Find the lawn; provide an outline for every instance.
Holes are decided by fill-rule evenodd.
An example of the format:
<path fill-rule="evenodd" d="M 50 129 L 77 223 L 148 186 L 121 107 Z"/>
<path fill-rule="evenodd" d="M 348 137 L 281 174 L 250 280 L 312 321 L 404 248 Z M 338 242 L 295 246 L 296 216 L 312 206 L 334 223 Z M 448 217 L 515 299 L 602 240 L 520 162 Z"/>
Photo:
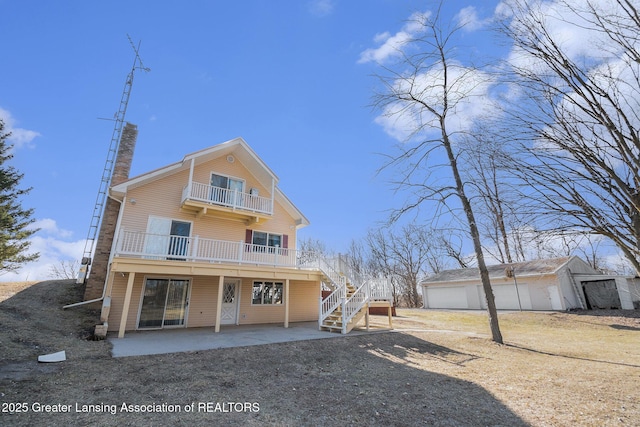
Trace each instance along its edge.
<path fill-rule="evenodd" d="M 311 341 L 174 354 L 112 359 L 108 341 L 88 341 L 98 312 L 82 307 L 62 311 L 62 305 L 79 301 L 83 290 L 69 281 L 32 284 L 0 284 L 0 425 L 265 425 L 498 426 L 569 426 L 640 425 L 640 312 L 634 311 L 555 313 L 509 312 L 498 315 L 506 345 L 499 345 L 490 341 L 486 314 L 479 312 L 400 310 L 394 320 L 395 331 Z M 54 364 L 37 364 L 38 355 L 65 349 L 67 361 Z M 374 325 L 385 326 L 387 317 L 372 316 Z"/>

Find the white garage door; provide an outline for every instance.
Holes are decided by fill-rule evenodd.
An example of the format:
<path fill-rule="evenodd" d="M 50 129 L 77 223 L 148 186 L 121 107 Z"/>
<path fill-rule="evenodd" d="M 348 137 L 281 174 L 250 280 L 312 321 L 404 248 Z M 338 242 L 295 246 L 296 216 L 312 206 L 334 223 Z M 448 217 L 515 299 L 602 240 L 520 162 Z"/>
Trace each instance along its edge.
<path fill-rule="evenodd" d="M 427 298 L 427 308 L 455 308 L 464 309 L 468 308 L 467 296 L 465 287 L 459 286 L 461 287 L 432 287 L 426 288 Z"/>
<path fill-rule="evenodd" d="M 517 293 L 514 285 L 492 285 L 495 301 L 496 308 L 504 310 L 518 310 L 521 305 L 523 309 L 531 309 L 528 295 L 528 287 L 525 285 L 518 285 L 519 293 Z M 520 299 L 520 304 L 518 300 L 518 299 Z"/>

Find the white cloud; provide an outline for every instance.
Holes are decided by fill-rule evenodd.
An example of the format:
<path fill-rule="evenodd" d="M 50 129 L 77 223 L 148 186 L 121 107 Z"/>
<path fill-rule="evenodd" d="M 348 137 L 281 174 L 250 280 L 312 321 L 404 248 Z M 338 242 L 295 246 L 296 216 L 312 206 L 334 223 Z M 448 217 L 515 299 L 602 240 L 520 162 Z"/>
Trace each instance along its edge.
<path fill-rule="evenodd" d="M 476 121 L 490 114 L 496 117 L 497 106 L 490 92 L 494 82 L 490 75 L 481 71 L 450 62 L 448 70 L 448 100 L 450 109 L 447 113 L 447 129 L 451 133 L 470 130 Z M 437 117 L 416 102 L 397 102 L 387 106 L 374 122 L 382 126 L 387 134 L 399 141 L 405 141 L 419 129 L 421 135 L 435 131 L 439 132 Z M 423 103 L 432 107 L 440 113 L 443 102 L 443 79 L 444 74 L 442 68 L 434 67 L 410 80 L 402 79 L 395 81 L 395 93 L 411 93 Z"/>
<path fill-rule="evenodd" d="M 605 159 L 613 169 L 623 168 L 619 173 L 624 176 L 626 161 L 620 157 L 621 150 L 618 138 L 611 138 L 611 129 L 593 121 L 587 113 L 591 108 L 588 104 L 596 102 L 606 111 L 616 127 L 628 141 L 633 141 L 636 136 L 633 130 L 626 135 L 623 130 L 628 129 L 627 119 L 635 130 L 640 126 L 640 119 L 637 113 L 640 109 L 638 94 L 637 77 L 640 72 L 640 65 L 629 57 L 623 46 L 606 32 L 595 28 L 593 23 L 575 11 L 586 11 L 592 6 L 600 19 L 617 21 L 616 30 L 621 38 L 632 44 L 638 39 L 634 24 L 620 8 L 618 4 L 609 0 L 575 0 L 569 8 L 563 1 L 532 2 L 528 11 L 533 17 L 525 16 L 529 25 L 523 27 L 515 16 L 511 27 L 521 33 L 522 37 L 533 42 L 546 37 L 554 41 L 564 56 L 575 63 L 588 77 L 587 81 L 607 92 L 605 97 L 596 91 L 585 99 L 582 91 L 576 93 L 560 78 L 547 77 L 550 86 L 557 88 L 563 95 L 556 106 L 569 123 L 574 123 L 570 131 L 572 136 L 581 135 L 581 140 L 601 158 Z M 514 46 L 507 61 L 520 70 L 542 76 L 554 76 L 546 61 L 538 59 Z M 565 126 L 549 127 L 545 130 L 554 135 L 557 140 L 567 140 Z M 551 148 L 555 146 L 544 140 L 536 142 L 538 147 Z M 531 34 L 530 29 L 539 27 L 540 35 Z M 619 112 L 624 112 L 623 120 Z M 539 20 L 544 26 L 538 25 Z"/>
<path fill-rule="evenodd" d="M 27 264 L 17 272 L 11 272 L 0 275 L 0 281 L 16 281 L 39 280 L 46 280 L 51 278 L 51 268 L 54 266 L 59 266 L 62 261 L 72 261 L 81 259 L 85 243 L 85 239 L 79 240 L 71 240 L 73 233 L 67 230 L 59 228 L 55 220 L 46 218 L 36 221 L 32 227 L 41 229 L 33 235 L 29 240 L 31 244 L 29 248 L 29 253 L 34 253 L 38 252 L 40 256 L 38 260 Z"/>
<path fill-rule="evenodd" d="M 334 4 L 333 0 L 313 0 L 308 3 L 309 11 L 314 15 L 320 17 L 328 16 L 332 13 L 334 8 Z"/>
<path fill-rule="evenodd" d="M 41 232 L 46 233 L 55 237 L 66 238 L 71 237 L 72 233 L 71 231 L 59 228 L 55 220 L 49 218 L 45 218 L 34 222 L 31 228 L 40 229 Z"/>
<path fill-rule="evenodd" d="M 9 111 L 2 108 L 0 108 L 0 118 L 4 121 L 5 127 L 3 132 L 11 134 L 8 140 L 14 147 L 14 149 L 25 147 L 33 148 L 35 145 L 31 142 L 37 137 L 42 135 L 38 132 L 21 128 L 15 126 L 15 120 Z"/>
<path fill-rule="evenodd" d="M 465 31 L 474 31 L 482 28 L 490 21 L 486 20 L 481 20 L 478 16 L 476 8 L 473 6 L 469 6 L 460 10 L 456 16 L 456 18 Z"/>
<path fill-rule="evenodd" d="M 405 46 L 414 40 L 416 36 L 420 34 L 424 28 L 424 23 L 430 16 L 431 12 L 418 13 L 412 15 L 402 29 L 393 35 L 387 32 L 377 34 L 374 38 L 374 42 L 381 45 L 376 48 L 371 48 L 367 49 L 361 53 L 358 63 L 362 63 L 373 62 L 382 63 L 394 57 L 401 55 Z"/>
<path fill-rule="evenodd" d="M 529 12 L 544 23 L 544 27 L 548 35 L 539 34 L 541 38 L 548 37 L 553 40 L 570 60 L 579 60 L 585 62 L 590 59 L 598 62 L 620 58 L 622 54 L 620 46 L 613 42 L 605 32 L 593 30 L 593 25 L 574 11 L 577 10 L 588 10 L 592 6 L 604 16 L 610 13 L 620 16 L 624 16 L 625 12 L 619 11 L 620 6 L 609 0 L 573 0 L 568 8 L 565 1 L 554 0 L 542 2 L 529 2 Z M 521 67 L 541 67 L 531 57 L 514 48 L 510 56 L 510 62 Z M 496 10 L 496 16 L 513 17 L 508 2 L 502 2 Z M 632 24 L 628 29 L 623 24 L 619 28 L 624 36 L 624 31 L 629 31 L 628 38 L 633 39 L 637 38 L 636 30 Z M 519 28 L 520 24 L 515 19 L 511 24 L 516 31 L 524 31 L 525 35 L 529 33 L 529 28 Z"/>

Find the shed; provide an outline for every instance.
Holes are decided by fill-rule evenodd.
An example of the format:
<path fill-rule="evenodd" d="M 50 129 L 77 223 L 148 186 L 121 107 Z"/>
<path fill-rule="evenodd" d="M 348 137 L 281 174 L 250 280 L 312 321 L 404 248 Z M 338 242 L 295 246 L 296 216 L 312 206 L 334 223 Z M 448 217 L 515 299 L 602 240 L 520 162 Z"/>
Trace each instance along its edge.
<path fill-rule="evenodd" d="M 604 308 L 634 309 L 627 276 L 606 275 L 594 269 L 588 264 L 576 256 L 566 257 L 488 266 L 489 273 L 497 309 L 554 310 Z M 423 294 L 424 308 L 453 309 L 486 309 L 486 300 L 477 267 L 464 269 L 446 270 L 429 277 L 421 282 Z"/>

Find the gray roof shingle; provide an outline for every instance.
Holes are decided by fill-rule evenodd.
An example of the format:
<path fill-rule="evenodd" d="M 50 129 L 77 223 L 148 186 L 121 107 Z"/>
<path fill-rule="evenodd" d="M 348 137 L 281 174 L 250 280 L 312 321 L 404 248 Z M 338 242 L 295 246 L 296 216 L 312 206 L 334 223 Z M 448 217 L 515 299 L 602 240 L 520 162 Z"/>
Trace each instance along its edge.
<path fill-rule="evenodd" d="M 512 267 L 514 268 L 516 276 L 524 276 L 548 274 L 552 274 L 569 262 L 572 257 L 563 257 L 559 258 L 545 259 L 516 263 L 487 266 L 489 272 L 490 278 L 504 278 L 506 269 Z M 461 269 L 445 270 L 437 274 L 428 277 L 421 283 L 434 283 L 451 282 L 471 280 L 479 280 L 479 270 L 475 267 Z"/>

